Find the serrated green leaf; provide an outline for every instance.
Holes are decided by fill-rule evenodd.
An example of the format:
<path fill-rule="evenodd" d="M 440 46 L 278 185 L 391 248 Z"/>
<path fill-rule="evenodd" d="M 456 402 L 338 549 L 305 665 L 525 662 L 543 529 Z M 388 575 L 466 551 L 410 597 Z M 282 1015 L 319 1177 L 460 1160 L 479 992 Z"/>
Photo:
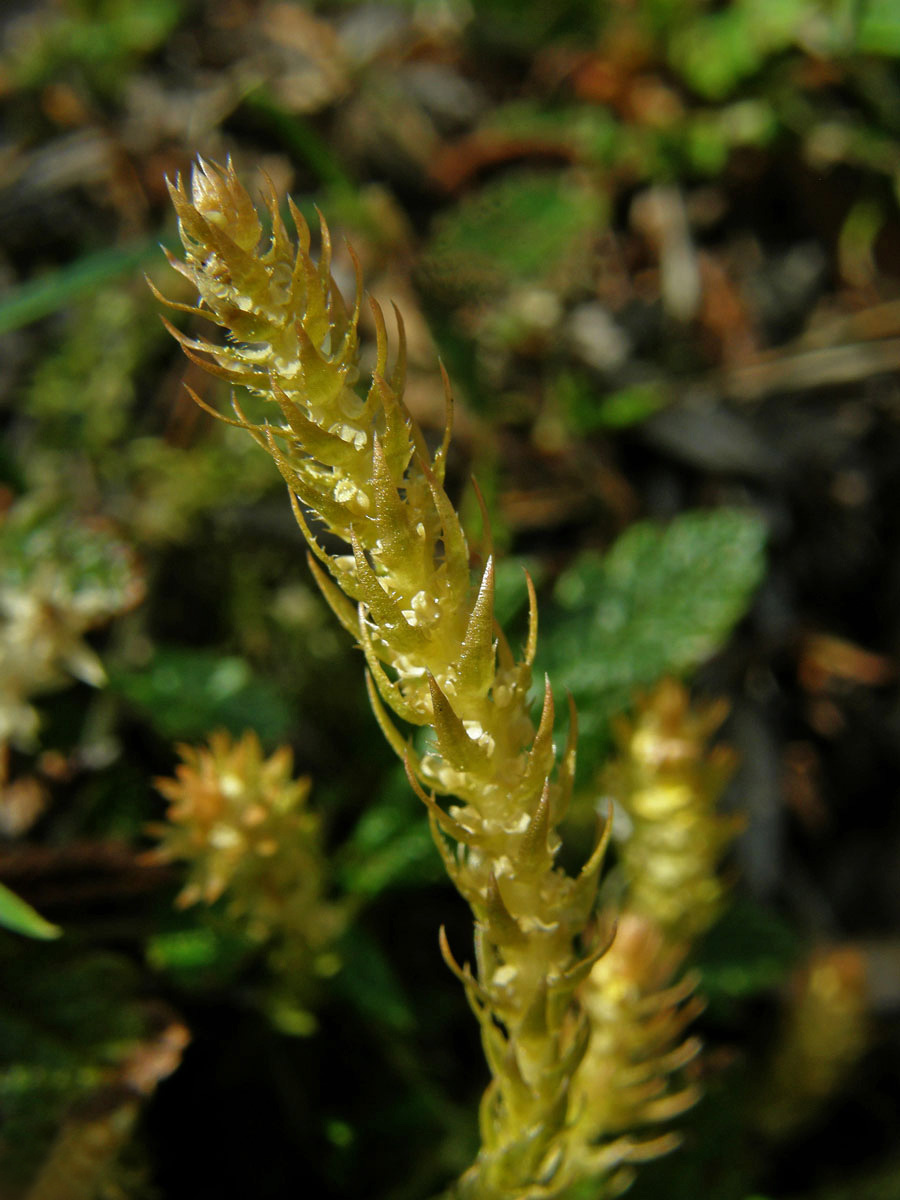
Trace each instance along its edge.
<path fill-rule="evenodd" d="M 549 671 L 555 687 L 570 689 L 579 705 L 581 758 L 589 760 L 602 750 L 603 732 L 610 715 L 626 706 L 636 689 L 650 686 L 664 674 L 683 674 L 697 667 L 723 644 L 736 622 L 745 614 L 751 595 L 763 576 L 765 527 L 753 513 L 724 509 L 684 514 L 665 526 L 652 522 L 639 523 L 626 532 L 605 556 L 591 551 L 580 556 L 559 579 L 554 594 L 557 611 L 544 612 L 540 667 Z"/>
<path fill-rule="evenodd" d="M 26 902 L 0 883 L 0 925 L 10 930 L 30 937 L 47 940 L 61 936 L 62 930 L 48 921 Z"/>

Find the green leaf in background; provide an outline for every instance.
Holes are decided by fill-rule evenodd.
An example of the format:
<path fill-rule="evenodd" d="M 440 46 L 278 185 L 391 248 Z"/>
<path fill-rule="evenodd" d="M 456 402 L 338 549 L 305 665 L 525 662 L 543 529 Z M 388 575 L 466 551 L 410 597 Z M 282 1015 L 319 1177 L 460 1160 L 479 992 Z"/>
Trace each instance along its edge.
<path fill-rule="evenodd" d="M 149 664 L 144 667 L 110 670 L 110 688 L 147 712 L 158 730 L 167 739 L 196 739 L 216 728 L 225 728 L 235 736 L 252 727 L 265 742 L 274 743 L 284 739 L 294 724 L 294 714 L 290 705 L 272 685 L 256 676 L 245 659 L 234 656 L 222 656 L 215 651 L 165 647 L 158 650 Z"/>
<path fill-rule="evenodd" d="M 423 264 L 425 281 L 444 296 L 461 298 L 501 293 L 516 285 L 531 284 L 551 285 L 575 273 L 583 263 L 588 238 L 607 218 L 601 196 L 568 171 L 549 174 L 522 173 L 508 175 L 481 188 L 438 222 Z"/>
<path fill-rule="evenodd" d="M 61 929 L 47 921 L 28 904 L 0 883 L 0 925 L 10 930 L 30 937 L 47 940 L 59 937 L 62 933 Z"/>
<path fill-rule="evenodd" d="M 750 512 L 725 509 L 684 514 L 665 526 L 650 521 L 637 524 L 621 536 L 605 556 L 591 551 L 581 555 L 558 580 L 554 594 L 556 609 L 546 613 L 538 665 L 549 672 L 556 688 L 570 690 L 577 702 L 582 735 L 579 752 L 586 765 L 602 754 L 605 728 L 611 714 L 626 707 L 636 689 L 650 686 L 664 674 L 682 674 L 698 666 L 721 646 L 738 620 L 744 615 L 753 592 L 763 576 L 765 528 L 761 520 Z"/>

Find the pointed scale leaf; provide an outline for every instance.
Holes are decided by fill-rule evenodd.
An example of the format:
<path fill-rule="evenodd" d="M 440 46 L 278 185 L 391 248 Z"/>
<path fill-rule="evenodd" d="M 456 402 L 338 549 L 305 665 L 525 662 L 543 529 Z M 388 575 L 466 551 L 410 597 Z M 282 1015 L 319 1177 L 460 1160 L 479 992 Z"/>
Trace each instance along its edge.
<path fill-rule="evenodd" d="M 571 886 L 570 907 L 572 918 L 582 924 L 588 920 L 594 908 L 601 869 L 610 840 L 612 829 L 611 812 L 606 819 L 602 822 L 594 849 Z"/>
<path fill-rule="evenodd" d="M 489 1004 L 488 998 L 484 990 L 474 976 L 468 963 L 460 967 L 450 948 L 445 928 L 442 924 L 439 931 L 439 946 L 443 960 L 450 970 L 463 985 L 470 1003 L 476 1016 L 481 1020 L 482 1013 Z"/>
<path fill-rule="evenodd" d="M 344 507 L 335 502 L 323 489 L 313 486 L 308 479 L 278 446 L 275 437 L 276 432 L 269 426 L 265 426 L 266 448 L 289 487 L 297 495 L 298 499 L 319 516 L 334 530 L 340 531 L 346 526 L 346 513 Z"/>
<path fill-rule="evenodd" d="M 546 981 L 542 979 L 535 990 L 534 995 L 519 1024 L 517 1032 L 521 1037 L 540 1042 L 546 1040 L 550 1032 L 548 1024 L 548 994 Z"/>
<path fill-rule="evenodd" d="M 194 317 L 213 320 L 218 324 L 220 323 L 210 310 L 196 306 L 170 300 L 161 293 L 147 274 L 144 275 L 145 282 L 156 300 L 174 311 L 181 312 Z M 170 264 L 183 275 L 184 264 L 172 255 Z"/>
<path fill-rule="evenodd" d="M 297 321 L 296 334 L 298 341 L 299 362 L 305 405 L 312 411 L 318 408 L 326 410 L 334 407 L 346 385 L 347 369 L 338 361 L 332 360 L 321 353 L 318 345 L 304 323 Z"/>
<path fill-rule="evenodd" d="M 493 641 L 494 609 L 494 568 L 493 559 L 489 558 L 484 571 L 478 593 L 475 599 L 462 643 L 458 662 L 459 686 L 461 692 L 480 697 L 486 695 L 494 679 L 494 645 Z"/>
<path fill-rule="evenodd" d="M 527 793 L 535 790 L 539 783 L 548 776 L 553 764 L 553 745 L 552 738 L 555 709 L 549 677 L 545 675 L 545 690 L 541 716 L 537 732 L 528 755 L 526 771 L 522 786 Z"/>
<path fill-rule="evenodd" d="M 384 419 L 384 427 L 379 434 L 385 456 L 392 474 L 398 476 L 405 472 L 413 454 L 413 443 L 410 431 L 410 420 L 405 407 L 383 377 L 376 372 L 373 376 L 366 403 L 374 410 L 380 409 Z"/>
<path fill-rule="evenodd" d="M 380 439 L 376 436 L 374 440 L 372 461 L 375 502 L 374 521 L 381 547 L 378 554 L 398 565 L 415 553 L 418 545 L 409 530 L 409 515 L 406 507 L 400 497 L 386 461 Z"/>
<path fill-rule="evenodd" d="M 396 304 L 392 302 L 392 306 L 397 327 L 398 337 L 397 353 L 395 359 L 394 368 L 389 381 L 392 390 L 399 396 L 403 395 L 406 383 L 407 365 L 407 344 L 404 321 L 401 313 Z"/>
<path fill-rule="evenodd" d="M 482 521 L 481 546 L 481 552 L 484 557 L 491 558 L 494 554 L 494 549 L 492 529 L 489 515 L 483 494 L 474 474 L 470 480 L 475 494 Z"/>
<path fill-rule="evenodd" d="M 464 577 L 468 580 L 468 548 L 464 534 L 455 510 L 444 490 L 425 459 L 420 457 L 419 465 L 427 481 L 441 524 L 445 559 L 449 578 L 453 579 Z"/>
<path fill-rule="evenodd" d="M 518 923 L 508 909 L 503 899 L 496 876 L 491 872 L 484 904 L 484 914 L 482 922 L 487 936 L 495 946 L 510 946 L 521 945 L 526 941 L 526 937 Z"/>
<path fill-rule="evenodd" d="M 320 209 L 316 205 L 315 210 L 319 221 L 321 248 L 318 267 L 323 294 L 328 291 L 331 280 L 330 270 L 332 258 L 332 244 L 330 232 L 326 219 Z"/>
<path fill-rule="evenodd" d="M 188 249 L 188 241 L 203 249 L 205 257 L 211 251 L 215 253 L 222 267 L 227 270 L 226 293 L 235 293 L 255 299 L 268 291 L 268 274 L 265 268 L 254 255 L 249 253 L 214 223 L 206 218 L 191 202 L 182 188 L 168 183 L 169 191 L 178 218 L 181 237 Z"/>
<path fill-rule="evenodd" d="M 307 417 L 301 406 L 272 379 L 271 384 L 272 395 L 277 402 L 285 420 L 296 438 L 298 446 L 307 454 L 330 466 L 352 462 L 355 455 L 353 448 L 335 434 L 322 429 Z M 340 393 L 340 380 L 339 385 L 335 391 L 334 397 Z"/>
<path fill-rule="evenodd" d="M 448 451 L 452 434 L 454 405 L 450 381 L 443 364 L 439 362 L 439 367 L 442 379 L 444 394 L 444 406 L 445 414 L 444 429 L 441 444 L 435 454 L 432 468 L 435 477 L 442 486 L 444 482 Z"/>
<path fill-rule="evenodd" d="M 431 693 L 433 712 L 433 723 L 439 748 L 443 757 L 454 768 L 461 771 L 477 770 L 484 762 L 484 754 L 468 734 L 462 722 L 455 712 L 433 676 L 429 673 L 428 677 Z"/>
<path fill-rule="evenodd" d="M 561 991 L 567 991 L 574 990 L 589 974 L 594 965 L 609 949 L 615 935 L 615 926 L 608 938 L 599 940 L 597 946 L 583 958 L 578 961 L 562 974 L 556 987 Z"/>
<path fill-rule="evenodd" d="M 529 666 L 533 664 L 536 652 L 538 633 L 538 611 L 536 594 L 534 584 L 529 572 L 525 570 L 525 574 L 529 605 L 529 624 L 525 655 L 525 661 Z"/>
<path fill-rule="evenodd" d="M 308 256 L 310 250 L 311 240 L 309 226 L 305 218 L 290 195 L 287 199 L 288 207 L 297 235 L 299 256 Z"/>
<path fill-rule="evenodd" d="M 580 873 L 580 878 L 585 878 L 598 874 L 609 845 L 612 831 L 612 815 L 611 806 L 603 822 L 593 852 L 585 863 Z"/>
<path fill-rule="evenodd" d="M 461 894 L 465 896 L 465 890 L 460 868 L 460 864 L 454 854 L 450 844 L 442 832 L 440 826 L 433 814 L 428 812 L 429 827 L 433 841 L 440 854 L 449 878 L 454 882 Z"/>
<path fill-rule="evenodd" d="M 259 427 L 243 419 L 236 419 L 227 417 L 209 404 L 188 385 L 184 383 L 185 390 L 194 402 L 204 411 L 222 423 L 245 430 L 253 435 L 259 431 Z"/>
<path fill-rule="evenodd" d="M 557 824 L 563 820 L 568 810 L 574 786 L 576 764 L 578 733 L 578 721 L 577 710 L 571 692 L 568 692 L 567 698 L 569 717 L 569 729 L 565 748 L 561 759 L 552 820 Z"/>
<path fill-rule="evenodd" d="M 534 872 L 546 866 L 548 859 L 553 860 L 548 845 L 548 835 L 550 827 L 550 781 L 546 780 L 537 805 L 520 844 L 516 865 L 528 872 Z"/>
<path fill-rule="evenodd" d="M 281 216 L 276 188 L 268 172 L 262 171 L 263 184 L 262 191 L 263 201 L 267 210 L 271 226 L 271 241 L 267 257 L 270 261 L 277 262 L 285 261 L 290 251 L 290 239 Z"/>
<path fill-rule="evenodd" d="M 396 601 L 389 596 L 379 581 L 366 556 L 355 530 L 351 529 L 350 540 L 356 567 L 355 580 L 358 596 L 366 605 L 377 625 L 390 629 L 392 641 L 399 644 L 401 639 L 394 635 L 402 630 L 408 631 L 409 636 L 404 635 L 398 649 L 405 649 L 414 644 L 421 644 L 421 635 L 415 636 L 416 632 L 406 621 Z"/>

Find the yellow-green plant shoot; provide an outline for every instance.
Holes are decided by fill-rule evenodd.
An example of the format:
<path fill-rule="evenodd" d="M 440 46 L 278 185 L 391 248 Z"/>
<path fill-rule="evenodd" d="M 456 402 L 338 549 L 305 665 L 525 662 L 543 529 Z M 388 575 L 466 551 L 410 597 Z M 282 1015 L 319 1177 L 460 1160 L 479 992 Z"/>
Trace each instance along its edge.
<path fill-rule="evenodd" d="M 571 1084 L 590 1037 L 589 1019 L 576 993 L 609 942 L 591 919 L 605 836 L 576 877 L 556 866 L 560 824 L 571 795 L 575 758 L 574 712 L 561 756 L 554 747 L 554 700 L 547 682 L 539 717 L 533 721 L 530 695 L 537 634 L 536 600 L 529 580 L 530 622 L 523 658 L 516 658 L 494 619 L 494 563 L 491 554 L 473 579 L 467 540 L 443 484 L 452 408 L 446 377 L 447 423 L 443 441 L 433 457 L 403 401 L 405 357 L 402 320 L 392 366 L 382 311 L 372 302 L 377 342 L 375 366 L 367 388 L 357 391 L 361 283 L 349 308 L 330 275 L 331 243 L 323 220 L 318 264 L 311 258 L 308 224 L 289 200 L 297 240 L 289 237 L 270 186 L 266 200 L 272 235 L 264 240 L 261 220 L 233 169 L 200 162 L 188 190 L 179 180 L 171 189 L 186 257 L 170 261 L 198 289 L 198 306 L 174 305 L 225 329 L 226 345 L 172 331 L 192 361 L 271 403 L 272 419 L 254 424 L 235 400 L 233 422 L 246 429 L 273 458 L 288 485 L 296 519 L 311 549 L 310 563 L 325 598 L 365 654 L 372 707 L 389 743 L 406 762 L 410 779 L 428 809 L 432 830 L 450 876 L 475 913 L 477 972 L 457 965 L 444 941 L 444 955 L 462 980 L 480 1025 L 492 1078 L 481 1107 L 481 1153 L 458 1185 L 457 1195 L 470 1198 L 561 1196 L 574 1182 L 604 1173 L 609 1158 L 572 1138 Z M 417 750 L 395 721 L 431 729 L 425 749 Z M 317 530 L 342 540 L 344 553 L 327 553 Z"/>

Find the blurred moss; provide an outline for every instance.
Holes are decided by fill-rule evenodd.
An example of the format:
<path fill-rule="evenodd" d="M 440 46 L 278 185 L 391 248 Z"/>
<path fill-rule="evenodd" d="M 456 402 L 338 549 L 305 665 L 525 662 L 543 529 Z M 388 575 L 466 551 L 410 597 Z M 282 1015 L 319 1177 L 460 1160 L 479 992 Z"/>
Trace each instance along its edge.
<path fill-rule="evenodd" d="M 27 411 L 40 423 L 41 445 L 70 449 L 74 446 L 90 458 L 95 458 L 125 438 L 132 420 L 138 385 L 138 372 L 163 343 L 164 330 L 152 323 L 149 302 L 130 280 L 94 289 L 69 315 L 64 335 L 55 350 L 41 359 L 31 379 L 26 398 Z"/>
<path fill-rule="evenodd" d="M 129 273 L 140 263 L 156 260 L 160 244 L 157 238 L 125 246 L 101 250 L 83 255 L 75 261 L 27 281 L 0 299 L 0 334 L 9 332 L 58 311 L 82 297 L 90 297 L 109 280 Z"/>

